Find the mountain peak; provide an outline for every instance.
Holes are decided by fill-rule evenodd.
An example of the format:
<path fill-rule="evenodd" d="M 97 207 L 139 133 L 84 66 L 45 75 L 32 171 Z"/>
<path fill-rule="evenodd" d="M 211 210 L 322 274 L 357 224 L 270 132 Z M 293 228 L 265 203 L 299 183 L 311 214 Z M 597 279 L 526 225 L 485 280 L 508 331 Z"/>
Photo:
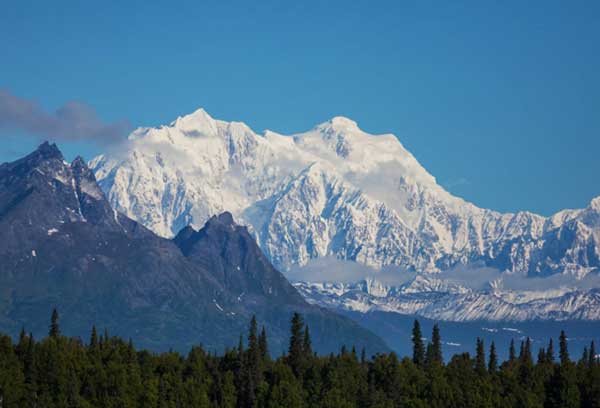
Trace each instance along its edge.
<path fill-rule="evenodd" d="M 184 116 L 185 117 L 191 117 L 208 119 L 212 120 L 213 119 L 204 108 L 199 108 L 193 112 L 189 114 Z"/>
<path fill-rule="evenodd" d="M 38 146 L 38 148 L 26 156 L 9 163 L 3 164 L 12 169 L 20 168 L 21 170 L 26 172 L 39 167 L 48 167 L 48 169 L 52 169 L 52 173 L 60 172 L 64 171 L 64 158 L 61 152 L 55 144 L 47 142 L 47 141 Z"/>
<path fill-rule="evenodd" d="M 217 280 L 234 293 L 241 294 L 237 302 L 246 301 L 254 302 L 267 300 L 271 305 L 286 303 L 305 308 L 306 304 L 300 295 L 278 270 L 276 270 L 260 249 L 254 238 L 242 227 L 237 228 L 231 213 L 225 212 L 210 218 L 203 228 L 196 232 L 191 229 L 183 229 L 174 240 L 184 255 L 194 262 L 201 261 L 205 264 L 210 265 Z"/>
<path fill-rule="evenodd" d="M 83 179 L 87 180 L 91 185 L 92 188 L 96 183 L 95 176 L 88 166 L 84 159 L 80 156 L 78 156 L 71 162 L 71 168 L 78 184 Z M 99 189 L 96 185 L 96 187 L 92 189 L 99 191 Z"/>
<path fill-rule="evenodd" d="M 72 161 L 71 166 L 72 168 L 76 168 L 87 169 L 88 167 L 84 159 L 79 155 L 75 157 L 76 158 Z"/>
<path fill-rule="evenodd" d="M 28 156 L 35 156 L 39 158 L 44 160 L 51 159 L 57 159 L 62 160 L 63 156 L 61 152 L 55 143 L 49 143 L 48 141 L 44 141 L 43 143 L 39 145 L 37 149 Z"/>
<path fill-rule="evenodd" d="M 317 128 L 328 129 L 332 129 L 336 131 L 360 131 L 357 122 L 349 118 L 342 116 L 336 116 L 326 122 L 321 124 L 317 126 Z"/>
<path fill-rule="evenodd" d="M 175 127 L 182 131 L 182 132 L 190 134 L 192 136 L 199 136 L 207 134 L 215 134 L 217 131 L 217 122 L 202 108 L 200 108 L 195 111 L 187 115 L 179 117 L 173 122 L 172 121 L 171 126 Z"/>

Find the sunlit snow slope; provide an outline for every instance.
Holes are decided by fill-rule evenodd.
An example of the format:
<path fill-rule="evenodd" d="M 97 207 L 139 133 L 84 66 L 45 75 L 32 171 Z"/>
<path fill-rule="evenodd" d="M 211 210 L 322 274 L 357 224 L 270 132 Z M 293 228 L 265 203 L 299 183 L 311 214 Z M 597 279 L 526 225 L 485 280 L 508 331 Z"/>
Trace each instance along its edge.
<path fill-rule="evenodd" d="M 421 272 L 437 272 L 458 264 L 480 261 L 499 269 L 530 276 L 544 276 L 564 272 L 580 278 L 599 268 L 600 198 L 595 198 L 587 209 L 563 211 L 549 218 L 526 212 L 506 214 L 479 208 L 446 192 L 394 135 L 371 135 L 361 130 L 354 121 L 343 117 L 335 117 L 305 133 L 288 136 L 269 131 L 259 135 L 243 123 L 215 120 L 201 109 L 166 126 L 136 129 L 125 144 L 90 161 L 96 176 L 114 207 L 162 236 L 171 237 L 188 224 L 200 228 L 211 215 L 227 210 L 252 228 L 263 249 L 276 265 L 285 270 L 293 265 L 303 265 L 313 258 L 328 256 L 355 261 L 378 268 L 389 264 Z"/>

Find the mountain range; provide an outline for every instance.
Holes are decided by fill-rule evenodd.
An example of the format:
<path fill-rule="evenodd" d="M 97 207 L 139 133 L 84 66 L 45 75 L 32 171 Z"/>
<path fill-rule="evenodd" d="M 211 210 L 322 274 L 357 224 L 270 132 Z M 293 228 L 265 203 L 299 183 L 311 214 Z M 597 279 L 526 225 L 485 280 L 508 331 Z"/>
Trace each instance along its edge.
<path fill-rule="evenodd" d="M 598 285 L 600 266 L 600 196 L 592 200 L 586 209 L 562 211 L 548 218 L 525 211 L 509 214 L 483 209 L 450 194 L 428 173 L 394 135 L 370 135 L 348 118 L 336 117 L 301 134 L 283 135 L 269 130 L 259 135 L 243 123 L 217 120 L 201 109 L 161 127 L 136 129 L 124 143 L 88 163 L 113 208 L 167 239 L 189 225 L 197 229 L 214 214 L 229 210 L 252 234 L 273 265 L 285 272 L 309 266 L 316 260 L 330 259 L 360 264 L 375 280 L 368 284 L 351 274 L 332 277 L 325 266 L 317 279 L 295 284 L 308 301 L 327 307 L 364 312 L 377 310 L 412 313 L 436 319 L 457 320 L 600 319 Z M 474 274 L 495 271 L 486 282 L 475 287 L 458 271 L 471 268 Z M 379 274 L 391 268 L 404 278 L 394 281 L 394 273 Z M 370 291 L 373 285 L 384 289 L 376 294 Z"/>
<path fill-rule="evenodd" d="M 252 315 L 267 329 L 272 353 L 276 355 L 286 349 L 291 313 L 300 312 L 310 326 L 315 349 L 320 352 L 337 351 L 342 344 L 364 347 L 371 352 L 386 351 L 387 347 L 381 339 L 347 318 L 308 303 L 264 255 L 246 228 L 235 223 L 232 214 L 225 212 L 209 218 L 201 229 L 183 228 L 173 240 L 160 237 L 142 225 L 113 209 L 84 160 L 78 156 L 72 163 L 67 163 L 56 145 L 45 143 L 24 158 L 0 166 L 0 331 L 16 335 L 23 326 L 37 336 L 45 335 L 51 310 L 57 308 L 61 316 L 61 327 L 66 334 L 87 338 L 93 325 L 110 333 L 132 338 L 137 344 L 156 350 L 176 349 L 187 350 L 194 344 L 202 344 L 211 351 L 237 346 L 240 334 L 245 332 Z"/>

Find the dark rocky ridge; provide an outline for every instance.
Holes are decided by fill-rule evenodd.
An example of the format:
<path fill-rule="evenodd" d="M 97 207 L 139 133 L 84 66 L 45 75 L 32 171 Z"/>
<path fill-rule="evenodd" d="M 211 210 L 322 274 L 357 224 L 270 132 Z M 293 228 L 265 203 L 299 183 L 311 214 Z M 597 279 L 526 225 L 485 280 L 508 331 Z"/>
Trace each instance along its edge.
<path fill-rule="evenodd" d="M 37 336 L 45 334 L 51 309 L 56 306 L 61 313 L 63 332 L 86 339 L 93 324 L 112 333 L 131 338 L 139 345 L 159 350 L 174 348 L 184 351 L 194 344 L 203 343 L 207 348 L 218 350 L 235 345 L 241 332 L 245 331 L 251 314 L 256 314 L 260 324 L 265 324 L 269 333 L 272 353 L 278 354 L 285 348 L 290 314 L 296 310 L 304 314 L 312 329 L 315 348 L 321 352 L 336 350 L 343 343 L 367 348 L 371 352 L 387 350 L 383 341 L 347 318 L 308 304 L 264 256 L 244 227 L 237 226 L 229 213 L 214 217 L 198 232 L 186 227 L 173 242 L 157 236 L 136 222 L 112 210 L 91 172 L 80 157 L 69 165 L 55 145 L 44 142 L 36 151 L 17 161 L 0 165 L 0 331 L 17 334 L 23 324 Z"/>
<path fill-rule="evenodd" d="M 247 302 L 260 303 L 266 299 L 272 304 L 286 304 L 305 308 L 306 303 L 304 299 L 279 271 L 275 269 L 260 249 L 246 227 L 236 225 L 231 214 L 226 212 L 208 220 L 204 228 L 197 232 L 190 228 L 184 230 L 173 239 L 185 256 L 196 264 L 211 270 L 211 274 L 225 287 L 230 291 L 237 294 Z"/>
<path fill-rule="evenodd" d="M 230 213 L 226 212 L 220 215 L 212 217 L 201 230 L 195 231 L 189 227 L 183 229 L 174 239 L 184 255 L 195 264 L 210 271 L 212 276 L 235 297 L 236 302 L 246 311 L 257 315 L 260 321 L 278 322 L 270 327 L 270 331 L 278 338 L 284 339 L 273 351 L 278 352 L 286 348 L 285 340 L 288 335 L 288 324 L 291 314 L 295 311 L 302 313 L 310 326 L 312 335 L 321 350 L 337 350 L 340 343 L 339 338 L 349 338 L 343 341 L 347 344 L 365 345 L 372 342 L 370 333 L 351 321 L 323 308 L 308 304 L 298 292 L 271 263 L 260 249 L 246 227 L 235 224 Z M 386 347 L 381 341 L 374 349 L 382 349 Z"/>

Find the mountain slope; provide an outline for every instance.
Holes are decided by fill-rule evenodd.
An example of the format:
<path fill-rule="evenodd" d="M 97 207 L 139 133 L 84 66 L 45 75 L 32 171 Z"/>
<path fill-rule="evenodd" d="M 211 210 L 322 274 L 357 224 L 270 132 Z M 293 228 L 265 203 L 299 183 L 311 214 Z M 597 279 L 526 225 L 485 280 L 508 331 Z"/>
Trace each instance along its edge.
<path fill-rule="evenodd" d="M 335 350 L 343 343 L 365 346 L 372 352 L 385 350 L 386 346 L 379 338 L 347 319 L 306 303 L 290 284 L 268 264 L 249 236 L 232 223 L 231 216 L 223 215 L 197 233 L 188 231 L 191 241 L 184 245 L 183 235 L 175 242 L 157 236 L 146 228 L 113 210 L 97 184 L 93 173 L 79 157 L 69 165 L 55 145 L 45 143 L 24 159 L 0 165 L 0 316 L 0 329 L 16 334 L 23 324 L 37 335 L 46 331 L 48 312 L 56 306 L 63 316 L 63 328 L 66 333 L 86 337 L 92 325 L 106 327 L 113 333 L 132 338 L 142 345 L 156 349 L 176 348 L 183 350 L 201 342 L 211 350 L 236 345 L 239 336 L 245 329 L 252 313 L 256 313 L 268 330 L 273 352 L 278 353 L 285 343 L 291 313 L 296 310 L 306 313 L 308 322 L 314 322 L 315 348 L 322 352 Z M 245 255 L 245 268 L 238 271 L 248 287 L 264 287 L 279 275 L 278 285 L 288 292 L 277 308 L 264 306 L 272 304 L 268 294 L 255 292 L 255 309 L 239 299 L 240 293 L 222 278 L 221 272 L 236 249 L 236 245 L 250 249 Z M 230 244 L 226 245 L 214 232 L 219 220 L 228 220 Z M 178 246 L 195 248 L 188 259 Z M 331 328 L 336 337 L 327 336 L 325 330 Z M 202 238 L 192 245 L 194 233 Z"/>
<path fill-rule="evenodd" d="M 313 340 L 320 351 L 338 349 L 341 339 L 348 344 L 354 344 L 359 347 L 366 346 L 372 352 L 386 349 L 385 344 L 370 333 L 347 319 L 339 316 L 326 309 L 310 305 L 287 280 L 267 259 L 245 227 L 236 225 L 230 213 L 225 213 L 210 218 L 201 230 L 195 231 L 190 227 L 185 228 L 175 237 L 174 241 L 186 257 L 195 264 L 211 271 L 213 277 L 234 296 L 238 307 L 248 313 L 255 314 L 260 321 L 272 323 L 269 327 L 271 336 L 276 339 L 287 339 L 289 318 L 293 312 L 300 312 L 311 329 Z M 286 346 L 285 341 L 272 342 L 276 351 L 284 350 Z"/>
<path fill-rule="evenodd" d="M 268 301 L 270 305 L 284 305 L 304 308 L 306 304 L 302 297 L 280 272 L 276 270 L 263 254 L 245 227 L 236 225 L 231 214 L 226 212 L 218 216 L 214 216 L 208 220 L 204 228 L 197 232 L 189 227 L 185 228 L 175 237 L 174 241 L 188 259 L 198 265 L 211 270 L 211 274 L 217 279 L 219 283 L 230 291 L 237 294 L 239 299 L 243 298 L 246 304 L 259 304 Z"/>
<path fill-rule="evenodd" d="M 506 214 L 479 208 L 446 192 L 393 135 L 369 135 L 348 118 L 337 117 L 305 133 L 285 136 L 269 131 L 259 136 L 243 123 L 214 120 L 202 109 L 159 128 L 139 128 L 131 134 L 127 143 L 116 152 L 95 158 L 90 164 L 114 207 L 163 236 L 170 237 L 187 225 L 200 226 L 213 214 L 229 210 L 255 234 L 262 248 L 276 266 L 283 269 L 306 264 L 312 259 L 328 256 L 355 261 L 378 268 L 393 265 L 419 272 L 440 272 L 455 265 L 481 261 L 501 270 L 528 276 L 545 276 L 565 272 L 579 278 L 600 269 L 599 197 L 586 210 L 567 210 L 549 218 L 526 212 Z"/>

